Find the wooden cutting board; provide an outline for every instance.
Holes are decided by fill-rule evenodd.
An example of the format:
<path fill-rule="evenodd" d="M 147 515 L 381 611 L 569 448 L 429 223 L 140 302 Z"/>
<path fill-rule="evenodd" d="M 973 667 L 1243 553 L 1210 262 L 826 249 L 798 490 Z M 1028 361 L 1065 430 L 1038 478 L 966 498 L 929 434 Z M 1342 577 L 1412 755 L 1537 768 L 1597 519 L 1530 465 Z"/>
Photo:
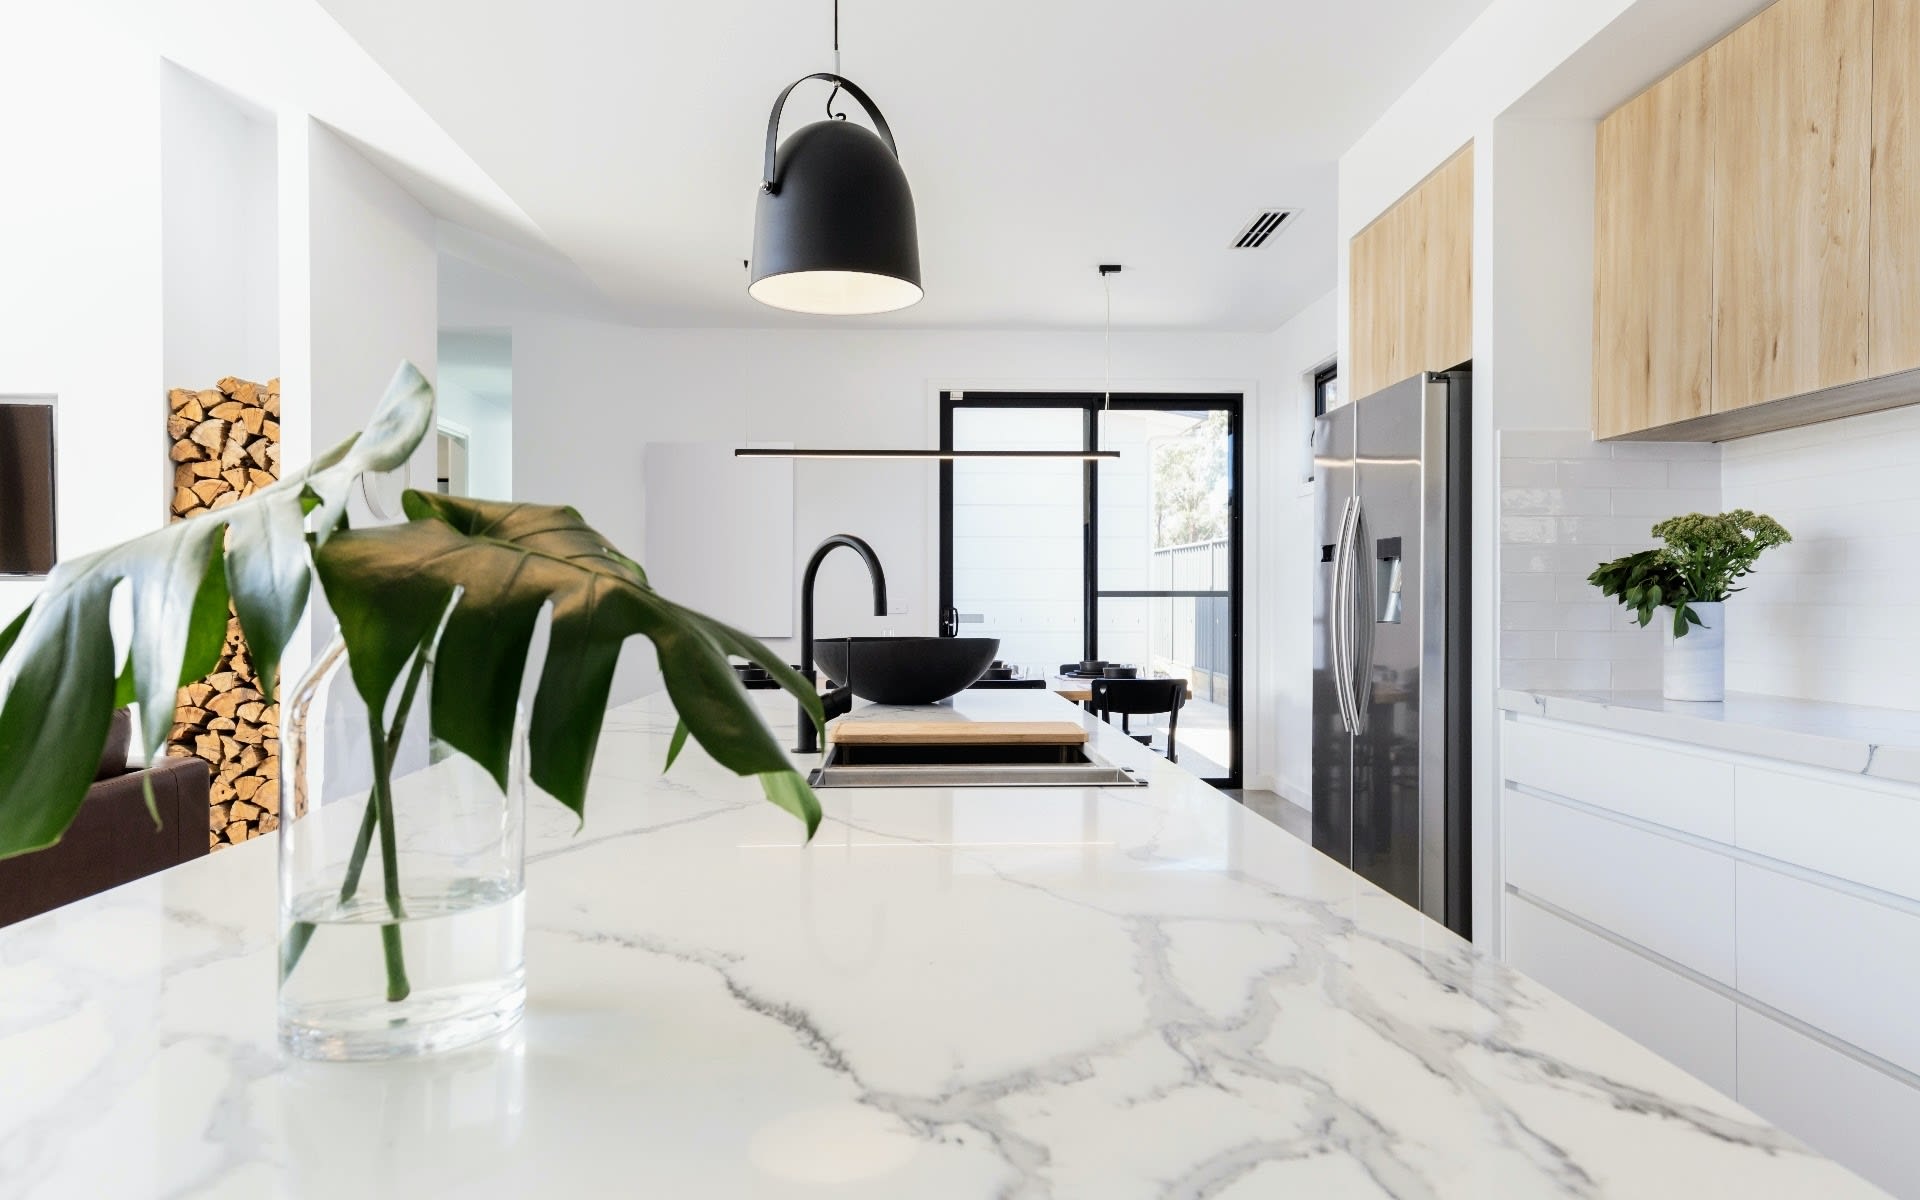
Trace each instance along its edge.
<path fill-rule="evenodd" d="M 1089 740 L 1088 731 L 1075 721 L 1030 721 L 888 720 L 864 719 L 857 721 L 839 721 L 828 728 L 828 741 L 850 745 L 1045 744 L 1050 745 L 1083 744 Z"/>

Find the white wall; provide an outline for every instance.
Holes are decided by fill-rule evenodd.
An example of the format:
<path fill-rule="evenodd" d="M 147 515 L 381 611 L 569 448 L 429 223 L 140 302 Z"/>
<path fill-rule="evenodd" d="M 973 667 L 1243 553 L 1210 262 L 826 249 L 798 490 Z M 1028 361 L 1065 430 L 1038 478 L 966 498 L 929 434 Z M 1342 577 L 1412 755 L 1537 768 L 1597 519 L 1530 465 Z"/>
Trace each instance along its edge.
<path fill-rule="evenodd" d="M 645 560 L 641 447 L 649 441 L 790 442 L 801 446 L 928 447 L 936 444 L 939 390 L 1100 389 L 1105 371 L 1101 333 L 706 330 L 646 329 L 501 302 L 511 289 L 460 286 L 442 294 L 442 317 L 448 326 L 511 329 L 514 346 L 514 482 L 516 499 L 573 504 L 616 544 Z M 937 632 L 937 471 L 928 463 L 827 461 L 796 464 L 795 537 L 802 558 L 829 533 L 850 532 L 870 540 L 886 568 L 895 615 L 874 618 L 865 570 L 851 554 L 835 554 L 821 570 L 818 608 L 820 633 Z M 1112 342 L 1115 390 L 1232 390 L 1246 393 L 1250 444 L 1262 446 L 1279 359 L 1272 339 L 1259 334 L 1125 334 Z M 1269 526 L 1268 475 L 1250 458 L 1246 512 L 1248 553 L 1246 773 L 1249 786 L 1272 787 L 1276 768 L 1272 697 L 1290 684 L 1269 682 L 1262 645 L 1275 620 L 1259 563 L 1279 550 Z M 641 648 L 624 659 L 615 696 L 634 696 L 656 685 L 651 651 Z M 1288 401 L 1283 461 L 1296 460 L 1299 424 Z M 1305 692 L 1306 672 L 1281 670 Z M 1295 379 L 1273 394 L 1294 395 Z"/>
<path fill-rule="evenodd" d="M 157 60 L 112 28 L 97 27 L 56 4 L 10 9 L 0 51 L 0 157 L 6 179 L 0 197 L 0 393 L 56 396 L 58 551 L 69 559 L 160 526 L 170 475 L 165 458 L 162 360 L 161 141 Z M 0 623 L 11 619 L 40 589 L 34 580 L 0 580 Z"/>
<path fill-rule="evenodd" d="M 162 139 L 161 200 L 165 328 L 164 367 L 167 386 L 202 389 L 229 375 L 262 383 L 278 374 L 277 206 L 275 128 L 270 116 L 170 63 L 159 64 Z"/>
<path fill-rule="evenodd" d="M 1311 751 L 1313 642 L 1312 587 L 1316 567 L 1313 488 L 1310 482 L 1313 376 L 1333 358 L 1337 341 L 1338 294 L 1329 292 L 1267 338 L 1264 354 L 1270 385 L 1262 391 L 1262 435 L 1254 440 L 1247 466 L 1248 476 L 1264 480 L 1259 495 L 1265 536 L 1261 553 L 1249 559 L 1247 575 L 1270 602 L 1249 620 L 1261 626 L 1254 653 L 1258 656 L 1256 701 L 1248 707 L 1259 714 L 1273 745 L 1271 787 L 1289 800 L 1311 808 L 1312 788 Z"/>
<path fill-rule="evenodd" d="M 291 233 L 281 242 L 282 400 L 288 467 L 306 462 L 316 450 L 331 447 L 362 429 L 402 359 L 412 362 L 431 380 L 435 373 L 438 337 L 436 221 L 415 199 L 333 131 L 301 114 L 283 114 L 279 125 L 281 222 Z M 377 515 L 359 498 L 349 506 L 350 519 L 357 524 L 399 517 L 399 493 L 408 486 L 434 487 L 434 440 L 426 438 L 407 467 L 385 479 L 367 481 L 367 490 L 383 511 Z M 316 590 L 310 642 L 316 652 L 331 633 L 332 623 Z M 289 674 L 303 665 L 290 653 Z"/>
<path fill-rule="evenodd" d="M 1769 551 L 1746 582 L 1747 590 L 1728 604 L 1727 682 L 1729 689 L 1911 710 L 1920 709 L 1920 471 L 1920 407 L 1908 407 L 1722 444 L 1723 500 L 1727 508 L 1746 508 L 1776 516 L 1795 538 L 1792 544 Z"/>

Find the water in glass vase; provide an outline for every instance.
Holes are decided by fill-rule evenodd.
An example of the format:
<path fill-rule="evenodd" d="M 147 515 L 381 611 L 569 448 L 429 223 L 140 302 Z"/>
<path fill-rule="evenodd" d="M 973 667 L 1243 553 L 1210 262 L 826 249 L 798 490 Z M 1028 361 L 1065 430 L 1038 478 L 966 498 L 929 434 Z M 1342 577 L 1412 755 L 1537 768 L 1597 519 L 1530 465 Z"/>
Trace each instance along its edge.
<path fill-rule="evenodd" d="M 449 1050 L 504 1032 L 518 1020 L 524 1007 L 524 805 L 527 763 L 523 706 L 503 779 L 434 737 L 428 713 L 432 655 L 419 655 L 381 713 L 370 713 L 349 676 L 347 656 L 338 638 L 294 689 L 285 720 L 284 752 L 293 793 L 283 800 L 279 838 L 281 962 L 278 1013 L 281 1045 L 299 1057 L 333 1060 L 390 1058 Z"/>
<path fill-rule="evenodd" d="M 524 891 L 515 880 L 457 880 L 426 895 L 410 889 L 403 902 L 405 917 L 397 922 L 377 889 L 341 905 L 337 890 L 315 891 L 298 897 L 290 907 L 292 920 L 283 949 L 283 978 L 279 996 L 281 1041 L 293 1054 L 313 1059 L 363 1059 L 438 1052 L 478 1041 L 510 1028 L 524 1008 Z"/>

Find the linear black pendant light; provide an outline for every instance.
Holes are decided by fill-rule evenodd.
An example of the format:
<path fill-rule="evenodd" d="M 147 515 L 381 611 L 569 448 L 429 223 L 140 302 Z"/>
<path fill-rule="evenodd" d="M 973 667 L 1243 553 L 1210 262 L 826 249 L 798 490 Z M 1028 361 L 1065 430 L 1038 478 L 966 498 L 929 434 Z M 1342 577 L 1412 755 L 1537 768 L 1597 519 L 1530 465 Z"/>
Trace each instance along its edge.
<path fill-rule="evenodd" d="M 762 187 L 757 204 L 749 295 L 770 306 L 798 312 L 833 315 L 869 314 L 898 310 L 922 298 L 916 219 L 911 192 L 887 121 L 866 93 L 839 73 L 838 2 L 834 3 L 835 71 L 807 75 L 779 93 L 768 122 Z M 806 125 L 781 144 L 777 143 L 783 106 L 796 87 L 813 79 L 833 83 L 835 96 L 843 89 L 867 111 L 878 134 L 833 113 L 830 95 L 827 119 Z"/>

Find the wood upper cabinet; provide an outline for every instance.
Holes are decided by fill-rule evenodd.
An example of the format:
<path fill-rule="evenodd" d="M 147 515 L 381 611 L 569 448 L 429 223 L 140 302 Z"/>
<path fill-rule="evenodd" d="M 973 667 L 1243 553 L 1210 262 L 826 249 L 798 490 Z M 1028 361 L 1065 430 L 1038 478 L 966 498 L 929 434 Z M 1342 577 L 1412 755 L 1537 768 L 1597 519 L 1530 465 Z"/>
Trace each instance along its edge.
<path fill-rule="evenodd" d="M 1706 415 L 1712 411 L 1711 379 L 1714 276 L 1712 124 L 1708 102 L 1708 74 L 1705 61 L 1697 58 L 1603 120 L 1597 130 L 1596 167 L 1593 426 L 1596 437 L 1605 438 Z"/>
<path fill-rule="evenodd" d="M 1472 298 L 1473 154 L 1469 144 L 1351 240 L 1349 288 L 1350 362 L 1346 369 L 1348 393 L 1357 399 L 1422 371 L 1452 368 L 1472 357 Z"/>
<path fill-rule="evenodd" d="M 1596 148 L 1594 431 L 1597 437 L 1723 439 L 1914 402 L 1920 392 L 1909 380 L 1881 378 L 1920 368 L 1920 0 L 1780 0 L 1600 123 Z M 1704 332 L 1697 315 L 1703 303 L 1711 315 Z"/>
<path fill-rule="evenodd" d="M 1869 375 L 1869 226 L 1874 0 L 1780 0 L 1711 48 L 1706 54 L 1714 130 L 1714 248 L 1716 311 L 1712 370 L 1714 411 L 1723 412 L 1860 379 Z"/>
<path fill-rule="evenodd" d="M 1920 42 L 1920 0 L 1873 0 L 1872 171 L 1870 211 L 1871 311 L 1871 374 L 1878 375 L 1920 367 L 1920 140 Z"/>

